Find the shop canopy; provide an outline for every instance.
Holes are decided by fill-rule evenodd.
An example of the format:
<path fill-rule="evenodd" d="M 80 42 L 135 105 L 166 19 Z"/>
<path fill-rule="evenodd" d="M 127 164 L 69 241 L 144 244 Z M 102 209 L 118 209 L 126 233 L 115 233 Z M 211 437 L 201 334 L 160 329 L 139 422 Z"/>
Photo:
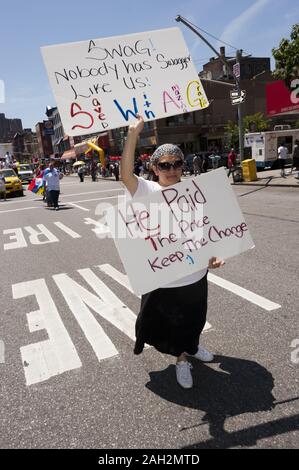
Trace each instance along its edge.
<path fill-rule="evenodd" d="M 64 152 L 61 158 L 61 160 L 72 160 L 70 159 L 75 160 L 76 158 L 76 154 L 74 149 L 73 148 Z"/>

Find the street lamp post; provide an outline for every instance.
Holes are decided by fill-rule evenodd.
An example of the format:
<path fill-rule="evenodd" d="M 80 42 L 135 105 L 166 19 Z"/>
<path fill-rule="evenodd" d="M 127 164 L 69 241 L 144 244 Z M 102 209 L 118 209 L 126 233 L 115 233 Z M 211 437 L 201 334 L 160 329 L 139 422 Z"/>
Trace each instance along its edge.
<path fill-rule="evenodd" d="M 240 81 L 240 77 L 236 77 L 233 71 L 231 65 L 222 54 L 221 56 L 218 51 L 207 41 L 205 37 L 198 32 L 186 19 L 179 15 L 177 15 L 176 20 L 177 22 L 181 22 L 197 35 L 202 41 L 206 43 L 209 48 L 215 53 L 225 66 L 227 70 L 231 72 L 234 77 L 236 86 L 239 96 L 241 92 Z M 238 103 L 238 117 L 239 139 L 239 143 L 240 161 L 242 162 L 244 158 L 244 140 L 242 103 Z M 236 62 L 240 64 L 241 55 L 242 55 L 239 49 L 236 54 Z"/>

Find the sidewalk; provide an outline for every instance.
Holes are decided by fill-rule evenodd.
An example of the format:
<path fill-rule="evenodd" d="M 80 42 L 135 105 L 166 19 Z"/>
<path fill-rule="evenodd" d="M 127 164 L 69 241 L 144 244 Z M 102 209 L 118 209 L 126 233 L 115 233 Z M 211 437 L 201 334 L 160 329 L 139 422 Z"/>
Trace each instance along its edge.
<path fill-rule="evenodd" d="M 250 186 L 262 186 L 285 187 L 295 187 L 299 188 L 299 179 L 294 178 L 298 173 L 297 171 L 293 170 L 292 174 L 290 174 L 291 168 L 286 168 L 285 172 L 287 176 L 284 178 L 280 176 L 280 169 L 272 170 L 266 170 L 257 172 L 257 181 L 247 182 L 239 182 L 233 183 L 232 177 L 230 177 L 231 183 L 235 185 Z"/>

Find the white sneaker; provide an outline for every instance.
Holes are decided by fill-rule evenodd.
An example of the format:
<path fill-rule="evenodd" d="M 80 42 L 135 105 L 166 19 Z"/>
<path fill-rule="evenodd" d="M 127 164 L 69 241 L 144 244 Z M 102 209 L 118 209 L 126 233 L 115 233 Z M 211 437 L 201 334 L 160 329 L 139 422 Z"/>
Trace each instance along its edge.
<path fill-rule="evenodd" d="M 176 364 L 176 375 L 177 381 L 182 388 L 188 389 L 192 388 L 193 384 L 193 381 L 191 373 L 192 366 L 189 362 L 185 361 L 181 361 Z"/>
<path fill-rule="evenodd" d="M 198 346 L 198 350 L 196 354 L 191 356 L 203 362 L 209 362 L 213 361 L 214 357 L 212 353 L 203 347 L 199 345 Z"/>

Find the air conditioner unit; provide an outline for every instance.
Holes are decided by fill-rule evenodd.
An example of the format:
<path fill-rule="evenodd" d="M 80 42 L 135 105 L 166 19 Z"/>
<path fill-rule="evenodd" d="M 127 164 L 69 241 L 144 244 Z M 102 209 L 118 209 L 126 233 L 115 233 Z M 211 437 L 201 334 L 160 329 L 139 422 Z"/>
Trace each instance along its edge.
<path fill-rule="evenodd" d="M 278 131 L 287 130 L 291 129 L 291 125 L 287 124 L 288 125 L 275 125 L 274 127 L 274 131 Z"/>

